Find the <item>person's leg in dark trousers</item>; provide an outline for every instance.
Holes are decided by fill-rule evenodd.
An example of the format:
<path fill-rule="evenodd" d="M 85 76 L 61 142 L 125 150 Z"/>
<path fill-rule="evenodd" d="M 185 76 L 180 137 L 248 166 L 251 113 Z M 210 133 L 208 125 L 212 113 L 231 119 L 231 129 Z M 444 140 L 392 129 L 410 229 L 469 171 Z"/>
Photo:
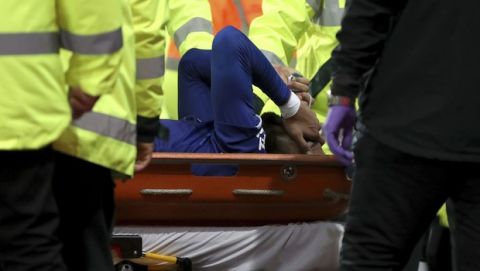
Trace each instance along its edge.
<path fill-rule="evenodd" d="M 66 270 L 62 262 L 60 252 L 62 246 L 54 234 L 58 226 L 58 213 L 51 189 L 54 166 L 53 152 L 49 147 L 35 151 L 0 151 L 0 270 L 5 271 L 55 271 Z"/>
<path fill-rule="evenodd" d="M 401 270 L 406 263 L 415 245 L 428 228 L 436 213 L 447 198 L 448 169 L 443 162 L 419 158 L 400 152 L 380 143 L 369 135 L 365 134 L 359 140 L 355 148 L 356 167 L 341 253 L 341 271 L 362 270 Z"/>
<path fill-rule="evenodd" d="M 427 231 L 417 244 L 407 264 L 402 271 L 415 271 L 426 270 L 419 267 L 424 265 L 430 271 L 448 271 L 453 270 L 452 267 L 451 256 L 452 252 L 450 242 L 450 238 L 449 229 L 441 225 L 438 218 L 435 218 Z"/>
<path fill-rule="evenodd" d="M 420 239 L 417 243 L 412 252 L 409 259 L 406 264 L 403 268 L 402 271 L 420 271 L 419 266 L 421 264 L 426 264 L 424 254 L 426 243 L 428 239 L 428 232 L 429 234 L 428 230 Z"/>
<path fill-rule="evenodd" d="M 427 245 L 425 249 L 425 257 L 427 264 L 428 262 L 429 271 L 438 271 L 453 270 L 452 263 L 452 249 L 450 240 L 451 238 L 449 228 L 445 227 L 440 223 L 437 217 L 432 223 L 430 227 Z"/>
<path fill-rule="evenodd" d="M 179 119 L 192 116 L 202 121 L 209 121 L 213 120 L 213 113 L 210 93 L 211 79 L 211 50 L 190 49 L 189 51 L 184 54 L 180 61 L 178 71 L 178 101 Z"/>
<path fill-rule="evenodd" d="M 114 201 L 114 185 L 110 170 L 86 161 L 56 152 L 57 165 L 54 176 L 54 192 L 60 212 L 60 221 L 59 236 L 64 245 L 62 254 L 69 271 L 110 271 L 114 270 L 111 254 L 110 243 L 113 223 Z"/>
<path fill-rule="evenodd" d="M 454 264 L 456 271 L 476 271 L 480 270 L 480 176 L 479 172 L 480 167 L 480 163 L 456 163 L 452 168 L 450 175 L 454 187 L 451 198 L 452 206 L 447 201 L 447 210 L 453 207 L 454 211 L 448 213 L 449 219 L 454 221 L 449 223 L 451 232 L 453 236 Z"/>

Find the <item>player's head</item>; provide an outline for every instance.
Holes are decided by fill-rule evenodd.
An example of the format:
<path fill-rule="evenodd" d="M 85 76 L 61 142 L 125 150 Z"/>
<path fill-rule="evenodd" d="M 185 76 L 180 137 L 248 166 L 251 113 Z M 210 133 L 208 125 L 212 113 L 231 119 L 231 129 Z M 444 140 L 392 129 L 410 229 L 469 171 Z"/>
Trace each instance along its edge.
<path fill-rule="evenodd" d="M 283 124 L 282 118 L 276 114 L 272 112 L 269 112 L 262 114 L 262 126 L 265 131 L 266 135 L 266 139 L 265 146 L 267 153 L 288 154 L 301 154 L 302 152 L 298 145 L 296 143 L 287 133 Z M 319 143 L 315 143 L 312 147 L 313 154 L 322 154 L 323 152 Z"/>

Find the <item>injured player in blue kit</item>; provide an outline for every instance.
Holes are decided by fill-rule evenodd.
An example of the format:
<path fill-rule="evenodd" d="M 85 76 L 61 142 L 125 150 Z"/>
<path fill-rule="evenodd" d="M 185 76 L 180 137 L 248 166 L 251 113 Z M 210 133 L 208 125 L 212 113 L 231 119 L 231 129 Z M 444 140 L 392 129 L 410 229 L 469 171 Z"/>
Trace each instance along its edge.
<path fill-rule="evenodd" d="M 321 149 L 322 142 L 319 133 L 321 127 L 315 115 L 309 108 L 308 101 L 304 101 L 301 95 L 293 93 L 260 51 L 243 33 L 232 27 L 226 27 L 217 34 L 213 42 L 212 50 L 191 49 L 182 57 L 179 67 L 179 120 L 160 120 L 162 129 L 169 132 L 167 137 L 157 137 L 155 141 L 155 152 L 224 153 L 305 153 L 314 154 L 323 153 Z M 282 117 L 272 113 L 265 113 L 261 117 L 255 113 L 252 85 L 259 87 L 281 109 Z M 192 165 L 192 171 L 195 175 L 218 176 L 236 175 L 237 167 L 232 165 Z"/>

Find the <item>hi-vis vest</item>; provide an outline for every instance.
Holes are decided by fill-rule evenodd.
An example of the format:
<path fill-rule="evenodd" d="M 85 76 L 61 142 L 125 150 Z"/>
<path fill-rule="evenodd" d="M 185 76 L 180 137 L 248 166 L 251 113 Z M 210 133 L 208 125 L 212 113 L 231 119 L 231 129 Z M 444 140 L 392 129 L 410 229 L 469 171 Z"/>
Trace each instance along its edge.
<path fill-rule="evenodd" d="M 272 64 L 288 65 L 294 68 L 307 78 L 311 80 L 325 74 L 326 78 L 322 83 L 316 85 L 322 89 L 311 89 L 318 94 L 312 107 L 321 123 L 325 121 L 327 110 L 327 91 L 330 79 L 329 70 L 331 53 L 338 43 L 335 36 L 340 27 L 345 5 L 345 0 L 263 0 L 263 16 L 256 19 L 251 24 L 249 37 L 262 51 Z M 262 111 L 271 111 L 279 112 L 278 108 L 269 100 Z M 264 101 L 268 100 L 263 94 L 256 92 Z M 319 76 L 315 75 L 320 72 Z"/>
<path fill-rule="evenodd" d="M 178 72 L 178 65 L 181 55 L 192 48 L 207 49 L 211 49 L 214 34 L 224 27 L 229 25 L 233 26 L 247 34 L 251 21 L 262 14 L 261 7 L 262 0 L 210 0 L 208 1 L 197 1 L 197 5 L 201 2 L 203 2 L 201 13 L 198 11 L 186 10 L 182 17 L 193 16 L 206 16 L 204 17 L 191 17 L 186 23 L 173 28 L 174 35 L 174 39 L 168 43 L 168 49 L 166 65 L 166 70 L 163 87 L 164 91 L 164 105 L 162 113 L 162 118 L 178 119 L 178 86 L 177 82 Z M 203 32 L 201 36 L 198 32 Z M 180 50 L 176 49 L 179 45 Z"/>
<path fill-rule="evenodd" d="M 160 29 L 165 25 L 166 0 L 121 0 L 123 44 L 124 48 L 120 56 L 122 62 L 113 67 L 118 73 L 118 78 L 110 88 L 108 93 L 104 93 L 98 101 L 92 111 L 85 114 L 79 119 L 74 121 L 54 145 L 57 150 L 102 166 L 127 176 L 133 175 L 136 152 L 137 120 L 150 119 L 157 122 L 160 112 L 159 97 L 162 93 L 160 80 L 164 70 L 164 38 Z M 96 73 L 90 76 L 96 77 Z"/>
<path fill-rule="evenodd" d="M 131 11 L 127 0 L 121 0 L 122 23 L 121 28 L 123 39 L 122 43 L 124 47 L 121 52 L 121 62 L 111 67 L 107 66 L 118 71 L 118 77 L 113 87 L 101 96 L 91 112 L 84 114 L 81 118 L 74 120 L 61 136 L 54 144 L 54 148 L 59 151 L 110 169 L 129 176 L 133 174 L 136 151 L 136 109 L 134 88 L 136 71 L 135 66 L 135 44 Z M 102 76 L 102 74 L 92 73 L 90 77 Z M 65 58 L 70 57 L 66 53 Z"/>
<path fill-rule="evenodd" d="M 80 87 L 92 95 L 97 95 L 111 88 L 116 76 L 115 68 L 106 65 L 116 66 L 119 61 L 118 51 L 122 48 L 120 26 L 120 7 L 116 0 L 33 0 L 23 3 L 16 0 L 2 0 L 0 14 L 0 150 L 15 150 L 36 149 L 51 143 L 61 134 L 70 121 L 71 117 L 65 85 Z M 76 65 L 64 74 L 58 52 L 61 45 L 73 52 L 72 62 Z M 95 5 L 95 10 L 86 7 Z M 99 73 L 97 77 L 91 75 L 95 73 Z"/>

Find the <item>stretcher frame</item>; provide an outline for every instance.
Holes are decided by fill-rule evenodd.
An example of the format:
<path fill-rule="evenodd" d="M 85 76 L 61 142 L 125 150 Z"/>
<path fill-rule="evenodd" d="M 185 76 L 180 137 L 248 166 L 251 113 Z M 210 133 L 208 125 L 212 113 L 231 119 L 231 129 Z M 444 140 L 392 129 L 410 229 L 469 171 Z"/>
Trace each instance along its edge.
<path fill-rule="evenodd" d="M 118 182 L 116 187 L 117 225 L 187 225 L 191 226 L 232 225 L 264 225 L 268 224 L 330 220 L 342 215 L 346 210 L 351 186 L 351 182 L 346 178 L 344 168 L 330 155 L 271 154 L 221 153 L 217 154 L 205 153 L 154 153 L 151 165 L 144 171 L 137 174 L 133 180 Z M 239 165 L 239 172 L 234 176 L 193 176 L 190 170 L 191 164 L 232 164 Z"/>

